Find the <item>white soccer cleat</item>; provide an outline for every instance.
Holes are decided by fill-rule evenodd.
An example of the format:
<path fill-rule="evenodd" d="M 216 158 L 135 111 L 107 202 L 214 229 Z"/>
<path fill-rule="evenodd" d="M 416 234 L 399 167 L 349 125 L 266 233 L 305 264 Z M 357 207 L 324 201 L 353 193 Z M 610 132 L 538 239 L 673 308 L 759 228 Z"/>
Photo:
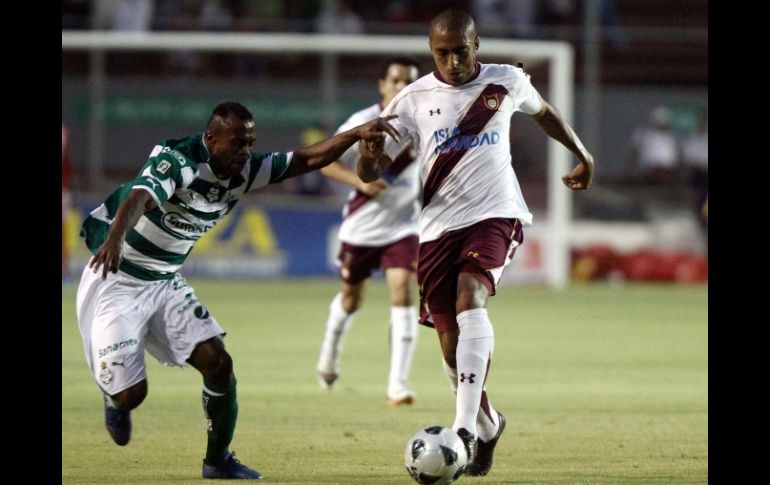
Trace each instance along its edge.
<path fill-rule="evenodd" d="M 388 397 L 387 404 L 392 407 L 395 407 L 403 405 L 409 405 L 413 404 L 415 397 L 415 393 L 408 384 L 401 382 L 393 382 L 388 387 Z"/>

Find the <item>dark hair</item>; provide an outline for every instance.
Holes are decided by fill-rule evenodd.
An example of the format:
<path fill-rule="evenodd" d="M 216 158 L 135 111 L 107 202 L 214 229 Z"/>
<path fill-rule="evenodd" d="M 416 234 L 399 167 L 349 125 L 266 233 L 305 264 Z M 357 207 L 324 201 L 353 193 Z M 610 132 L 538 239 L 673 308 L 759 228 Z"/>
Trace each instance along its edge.
<path fill-rule="evenodd" d="M 217 117 L 225 119 L 232 115 L 237 118 L 243 120 L 253 120 L 253 115 L 249 110 L 241 104 L 236 102 L 223 102 L 216 106 L 212 112 L 210 119 L 209 117 L 208 125 L 211 125 L 212 121 Z"/>
<path fill-rule="evenodd" d="M 390 66 L 395 64 L 396 65 L 412 66 L 416 68 L 419 73 L 420 67 L 418 61 L 414 58 L 410 56 L 395 56 L 387 59 L 384 64 L 380 74 L 379 79 L 386 79 L 388 71 Z"/>
<path fill-rule="evenodd" d="M 451 31 L 458 30 L 464 32 L 471 28 L 475 34 L 475 23 L 473 17 L 465 11 L 457 8 L 448 8 L 437 15 L 431 20 L 430 27 L 430 33 L 431 37 L 434 31 Z"/>

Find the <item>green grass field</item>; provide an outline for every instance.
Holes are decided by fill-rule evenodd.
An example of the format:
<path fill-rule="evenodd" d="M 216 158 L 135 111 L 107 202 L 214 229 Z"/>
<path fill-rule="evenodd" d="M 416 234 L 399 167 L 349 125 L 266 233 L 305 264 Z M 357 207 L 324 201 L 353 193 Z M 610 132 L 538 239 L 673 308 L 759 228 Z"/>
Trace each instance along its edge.
<path fill-rule="evenodd" d="M 509 425 L 498 446 L 493 471 L 485 478 L 462 477 L 457 483 L 473 484 L 532 483 L 588 484 L 601 483 L 706 483 L 708 479 L 708 308 L 707 287 L 641 286 L 577 286 L 558 294 L 539 288 L 502 288 L 488 305 L 497 339 L 488 388 L 493 405 L 506 415 Z M 329 302 L 338 288 L 335 280 L 292 280 L 272 282 L 191 281 L 198 295 L 227 331 L 226 346 L 234 359 L 240 408 L 239 421 L 232 447 L 243 462 L 264 473 L 267 484 L 413 484 L 403 466 L 403 450 L 409 436 L 423 425 L 452 425 L 455 401 L 442 371 L 438 342 L 432 330 L 422 327 L 411 377 L 418 398 L 411 408 L 388 408 L 384 402 L 388 364 L 386 288 L 381 281 L 373 281 L 346 343 L 341 377 L 333 393 L 320 390 L 314 372 Z M 75 316 L 75 286 L 62 288 L 62 484 L 160 483 L 199 483 L 206 440 L 205 425 L 200 404 L 201 378 L 195 369 L 165 368 L 147 355 L 149 396 L 133 414 L 134 434 L 127 447 L 115 446 L 104 429 L 101 397 L 84 359 Z"/>

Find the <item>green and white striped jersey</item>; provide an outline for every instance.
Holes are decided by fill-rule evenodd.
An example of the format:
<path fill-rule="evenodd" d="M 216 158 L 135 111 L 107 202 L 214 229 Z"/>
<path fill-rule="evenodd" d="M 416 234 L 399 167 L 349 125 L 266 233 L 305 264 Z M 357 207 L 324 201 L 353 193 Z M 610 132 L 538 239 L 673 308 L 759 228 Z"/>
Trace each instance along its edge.
<path fill-rule="evenodd" d="M 105 240 L 118 208 L 132 190 L 148 190 L 159 207 L 144 213 L 134 228 L 127 233 L 123 246 L 123 261 L 119 270 L 144 280 L 170 279 L 181 266 L 191 251 L 197 240 L 229 212 L 245 192 L 268 184 L 281 182 L 285 177 L 293 153 L 253 153 L 240 174 L 224 180 L 215 177 L 209 165 L 209 153 L 203 141 L 203 134 L 197 134 L 186 138 L 165 140 L 155 146 L 137 178 L 122 185 L 85 219 L 80 232 L 92 254 L 96 253 Z"/>

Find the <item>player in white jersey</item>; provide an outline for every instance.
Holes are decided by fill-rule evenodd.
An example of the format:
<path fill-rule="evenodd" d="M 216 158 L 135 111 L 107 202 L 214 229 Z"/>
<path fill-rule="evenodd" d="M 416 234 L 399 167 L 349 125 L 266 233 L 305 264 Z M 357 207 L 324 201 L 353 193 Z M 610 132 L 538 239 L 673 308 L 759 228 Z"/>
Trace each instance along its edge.
<path fill-rule="evenodd" d="M 322 386 L 330 390 L 340 374 L 340 364 L 345 336 L 353 324 L 355 314 L 361 306 L 365 282 L 376 267 L 384 270 L 390 296 L 390 369 L 386 394 L 389 406 L 412 404 L 415 395 L 408 381 L 412 359 L 417 340 L 417 312 L 412 303 L 411 283 L 416 266 L 418 242 L 418 225 L 420 185 L 412 146 L 405 147 L 379 179 L 370 183 L 361 182 L 353 168 L 359 156 L 358 145 L 353 145 L 336 161 L 320 170 L 327 177 L 353 187 L 343 211 L 343 220 L 339 233 L 341 248 L 338 260 L 342 288 L 330 304 L 325 333 L 316 369 Z M 386 60 L 377 85 L 382 96 L 381 102 L 353 114 L 338 128 L 337 133 L 379 116 L 382 110 L 398 92 L 419 77 L 417 60 L 406 57 L 395 57 Z"/>
<path fill-rule="evenodd" d="M 518 111 L 528 114 L 551 137 L 560 142 L 577 157 L 579 164 L 561 180 L 572 190 L 584 190 L 590 186 L 595 163 L 573 130 L 537 92 L 522 69 L 508 65 L 482 64 L 475 61 L 479 43 L 473 19 L 466 13 L 458 10 L 446 10 L 431 21 L 429 45 L 437 69 L 403 89 L 383 111 L 385 115 L 398 114 L 394 124 L 403 139 L 411 139 L 418 149 L 423 192 L 423 207 L 420 217 L 420 243 L 417 274 L 422 303 L 423 323 L 432 324 L 438 331 L 445 371 L 456 394 L 456 416 L 452 427 L 464 441 L 470 457 L 465 474 L 475 476 L 486 475 L 491 468 L 494 448 L 505 426 L 505 417 L 492 407 L 485 386 L 494 345 L 494 331 L 485 306 L 517 245 L 523 241 L 521 226 L 531 224 L 532 218 L 523 198 L 511 164 L 509 133 L 511 116 Z M 389 141 L 361 143 L 358 172 L 363 181 L 374 180 L 391 161 L 399 146 Z"/>
<path fill-rule="evenodd" d="M 287 153 L 252 153 L 257 134 L 251 113 L 238 103 L 227 102 L 215 107 L 205 132 L 181 139 L 165 140 L 155 147 L 136 179 L 122 185 L 84 221 L 81 233 L 94 256 L 83 272 L 77 294 L 77 313 L 86 359 L 105 398 L 105 424 L 114 442 L 124 447 L 131 437 L 131 411 L 142 403 L 148 391 L 144 355 L 145 349 L 161 363 L 185 367 L 190 364 L 203 375 L 203 405 L 208 427 L 208 443 L 202 469 L 203 478 L 260 479 L 261 474 L 240 463 L 229 450 L 237 418 L 236 382 L 231 358 L 223 344 L 224 331 L 177 271 L 198 239 L 228 213 L 246 191 L 318 169 L 337 159 L 347 148 L 360 139 L 372 139 L 395 133 L 385 118 L 378 118 L 310 146 Z"/>

